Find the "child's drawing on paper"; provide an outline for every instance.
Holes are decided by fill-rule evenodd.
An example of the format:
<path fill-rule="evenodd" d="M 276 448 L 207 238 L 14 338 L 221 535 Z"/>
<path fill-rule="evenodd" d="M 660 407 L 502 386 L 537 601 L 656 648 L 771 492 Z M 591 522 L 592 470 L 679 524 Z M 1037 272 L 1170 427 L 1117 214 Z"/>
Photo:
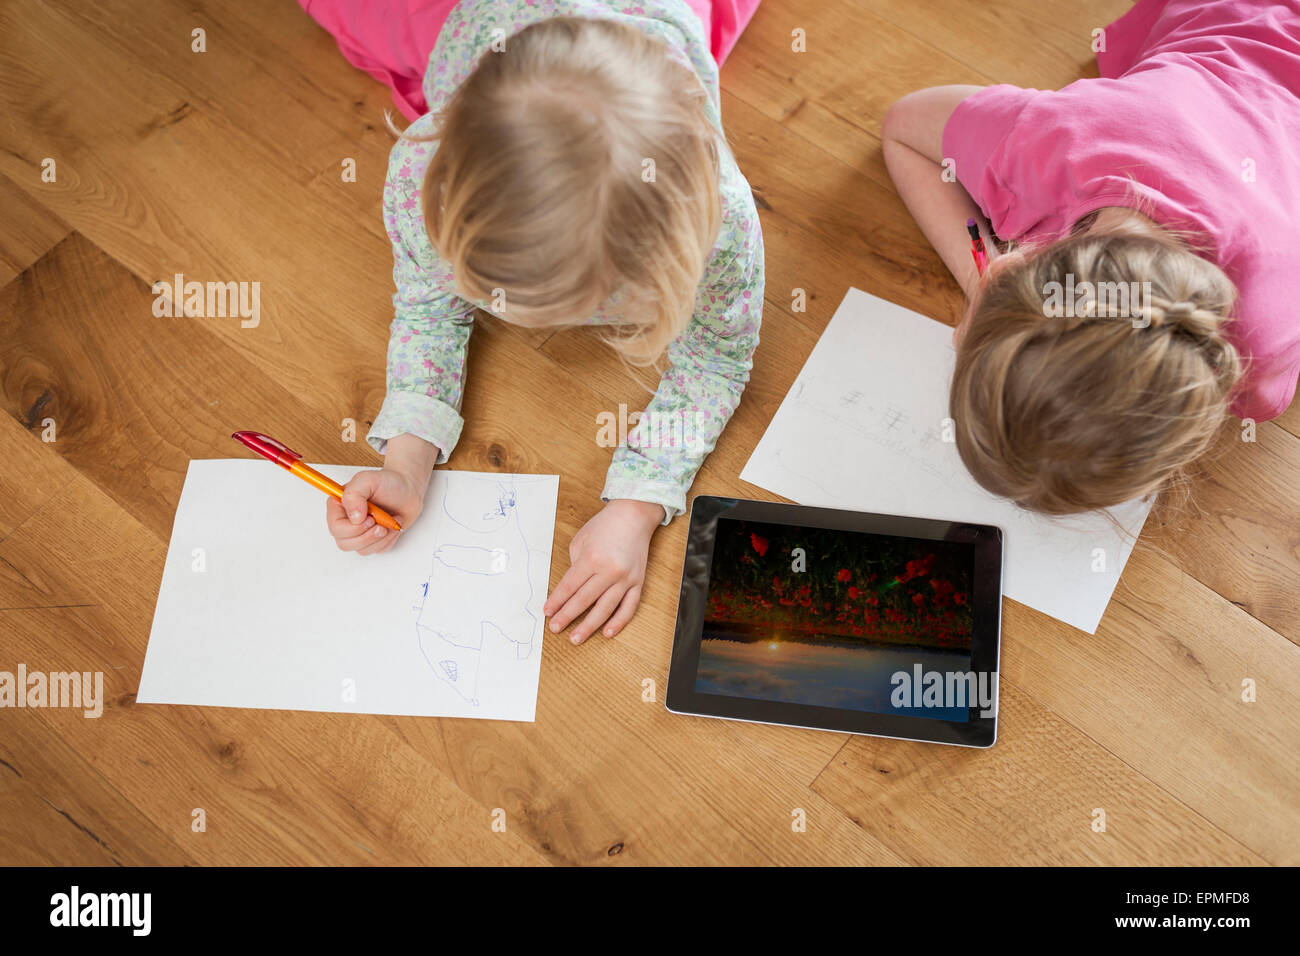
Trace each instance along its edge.
<path fill-rule="evenodd" d="M 419 647 L 434 676 L 452 687 L 468 704 L 478 707 L 480 679 L 530 657 L 539 619 L 531 606 L 534 596 L 529 571 L 529 549 L 518 518 L 518 503 L 513 476 L 503 476 L 501 480 L 481 480 L 463 483 L 451 491 L 444 485 L 438 503 L 445 517 L 432 558 L 432 572 L 423 585 L 415 610 Z"/>

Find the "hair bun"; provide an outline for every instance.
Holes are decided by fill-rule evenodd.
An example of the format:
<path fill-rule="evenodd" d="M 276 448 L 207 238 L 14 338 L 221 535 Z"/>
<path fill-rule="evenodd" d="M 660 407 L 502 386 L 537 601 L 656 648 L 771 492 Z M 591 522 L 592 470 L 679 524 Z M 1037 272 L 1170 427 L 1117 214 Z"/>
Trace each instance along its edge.
<path fill-rule="evenodd" d="M 1160 328 L 1190 330 L 1199 324 L 1192 321 L 1199 318 L 1210 320 L 1210 324 L 1217 324 L 1218 317 L 1212 313 L 1200 309 L 1196 303 L 1190 300 L 1168 301 L 1153 296 L 1150 301 L 1138 310 L 1147 318 L 1150 328 Z"/>

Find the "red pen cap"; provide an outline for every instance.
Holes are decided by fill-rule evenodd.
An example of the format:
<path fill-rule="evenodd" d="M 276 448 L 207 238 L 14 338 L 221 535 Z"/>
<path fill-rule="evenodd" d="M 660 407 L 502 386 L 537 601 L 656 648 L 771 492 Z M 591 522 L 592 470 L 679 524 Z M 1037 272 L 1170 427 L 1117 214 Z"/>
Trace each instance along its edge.
<path fill-rule="evenodd" d="M 281 443 L 261 433 L 250 431 L 241 431 L 233 433 L 231 437 L 239 441 L 260 455 L 286 468 L 290 468 L 295 461 L 300 460 L 302 456 Z"/>

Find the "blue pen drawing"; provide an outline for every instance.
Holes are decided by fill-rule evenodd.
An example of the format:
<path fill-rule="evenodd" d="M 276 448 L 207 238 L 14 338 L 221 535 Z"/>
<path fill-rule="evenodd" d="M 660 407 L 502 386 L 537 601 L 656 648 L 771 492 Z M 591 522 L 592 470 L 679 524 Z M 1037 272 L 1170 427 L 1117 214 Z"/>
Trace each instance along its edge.
<path fill-rule="evenodd" d="M 515 475 L 460 482 L 453 492 L 445 482 L 429 505 L 440 508 L 445 517 L 435 542 L 431 574 L 420 586 L 419 604 L 414 605 L 419 650 L 435 677 L 450 686 L 466 703 L 478 708 L 481 678 L 491 679 L 493 671 L 528 659 L 533 653 L 540 620 L 534 601 L 530 550 L 519 517 Z"/>

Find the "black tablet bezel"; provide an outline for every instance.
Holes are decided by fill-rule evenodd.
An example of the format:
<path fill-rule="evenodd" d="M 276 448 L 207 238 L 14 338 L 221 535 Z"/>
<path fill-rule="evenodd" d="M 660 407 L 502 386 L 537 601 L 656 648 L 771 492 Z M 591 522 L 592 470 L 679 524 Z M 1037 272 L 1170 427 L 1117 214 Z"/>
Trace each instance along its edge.
<path fill-rule="evenodd" d="M 1001 595 L 1003 538 L 1000 528 L 988 525 L 857 512 L 699 494 L 692 502 L 674 639 L 666 695 L 666 708 L 679 714 L 714 717 L 972 747 L 990 747 L 996 739 L 996 702 L 991 715 L 983 716 L 978 706 L 971 707 L 967 723 L 936 719 L 697 693 L 695 686 L 717 522 L 720 517 L 776 524 L 974 544 L 972 671 L 997 675 L 1000 647 Z"/>

